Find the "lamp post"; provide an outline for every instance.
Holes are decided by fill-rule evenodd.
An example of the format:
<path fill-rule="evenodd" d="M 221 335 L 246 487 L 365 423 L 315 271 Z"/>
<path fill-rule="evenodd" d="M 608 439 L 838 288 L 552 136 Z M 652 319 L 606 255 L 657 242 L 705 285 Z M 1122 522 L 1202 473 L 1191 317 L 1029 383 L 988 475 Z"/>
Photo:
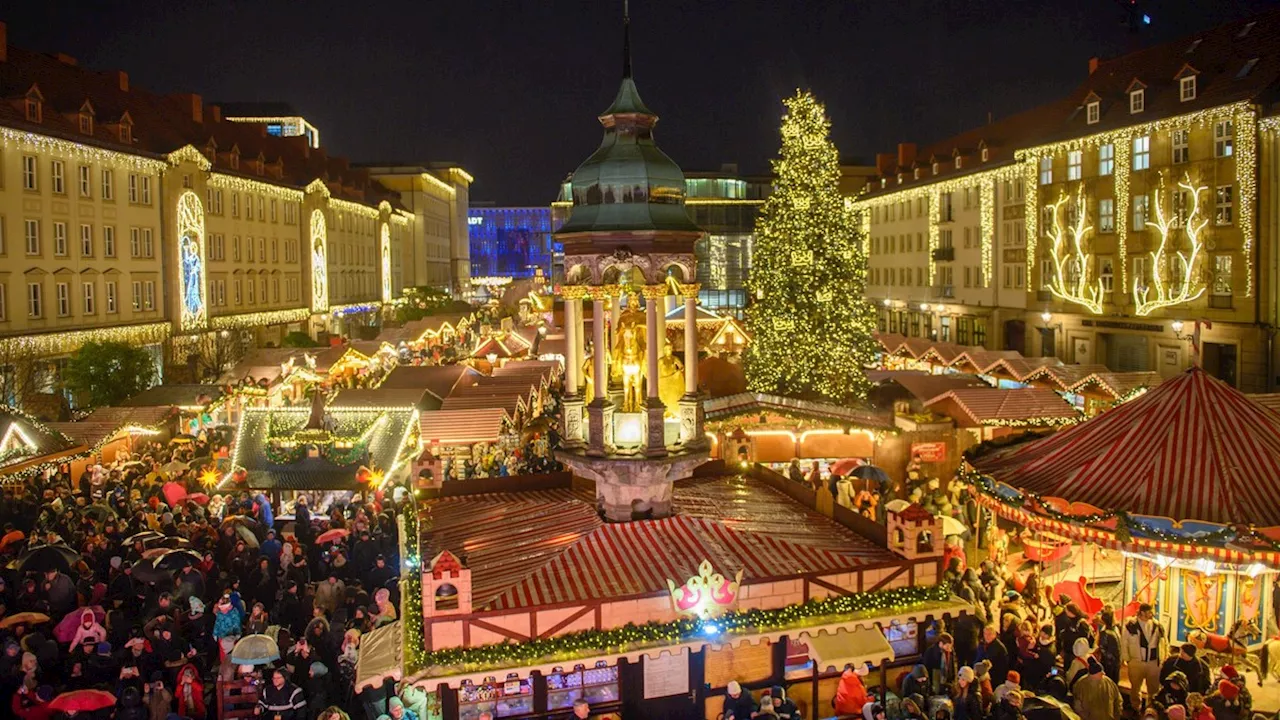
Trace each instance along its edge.
<path fill-rule="evenodd" d="M 1192 364 L 1197 367 L 1202 365 L 1201 346 L 1201 339 L 1202 329 L 1212 329 L 1212 322 L 1204 319 L 1193 320 L 1193 330 L 1189 333 L 1182 333 L 1186 323 L 1180 320 L 1173 320 L 1170 324 L 1170 328 L 1177 339 L 1181 341 L 1189 341 L 1192 354 Z"/>

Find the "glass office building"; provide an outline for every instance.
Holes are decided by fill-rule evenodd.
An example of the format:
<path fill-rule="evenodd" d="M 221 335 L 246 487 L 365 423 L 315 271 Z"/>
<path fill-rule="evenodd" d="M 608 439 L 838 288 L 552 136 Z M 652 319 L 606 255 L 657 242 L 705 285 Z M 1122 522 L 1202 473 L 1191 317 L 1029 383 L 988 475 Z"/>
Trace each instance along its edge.
<path fill-rule="evenodd" d="M 540 274 L 544 277 L 555 277 L 554 259 L 557 252 L 552 239 L 552 213 L 549 207 L 494 207 L 478 206 L 472 203 L 468 215 L 472 277 L 510 277 L 517 279 L 533 277 Z"/>

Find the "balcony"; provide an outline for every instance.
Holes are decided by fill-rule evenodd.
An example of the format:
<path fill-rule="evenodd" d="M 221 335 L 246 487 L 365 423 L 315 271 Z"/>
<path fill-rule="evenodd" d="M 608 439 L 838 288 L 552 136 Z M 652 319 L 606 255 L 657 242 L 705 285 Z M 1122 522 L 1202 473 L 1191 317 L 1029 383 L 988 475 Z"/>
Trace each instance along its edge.
<path fill-rule="evenodd" d="M 931 288 L 931 297 L 936 299 L 941 298 L 954 298 L 954 285 L 940 285 Z"/>
<path fill-rule="evenodd" d="M 932 250 L 932 260 L 938 262 L 955 261 L 955 247 L 940 247 Z"/>
<path fill-rule="evenodd" d="M 1209 296 L 1208 307 L 1215 309 L 1232 309 L 1232 295 L 1218 295 L 1214 294 Z"/>

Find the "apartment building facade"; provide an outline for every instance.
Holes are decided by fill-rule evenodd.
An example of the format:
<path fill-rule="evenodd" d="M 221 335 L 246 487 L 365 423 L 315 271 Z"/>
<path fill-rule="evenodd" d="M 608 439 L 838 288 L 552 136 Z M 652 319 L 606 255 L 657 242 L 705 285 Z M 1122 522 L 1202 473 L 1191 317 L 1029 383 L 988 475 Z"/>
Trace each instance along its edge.
<path fill-rule="evenodd" d="M 922 159 L 906 144 L 895 155 L 879 157 L 879 184 L 859 200 L 869 236 L 870 295 L 882 303 L 882 329 L 907 335 L 1058 357 L 1069 363 L 1102 364 L 1116 371 L 1155 370 L 1168 377 L 1197 362 L 1219 378 L 1245 390 L 1262 391 L 1274 386 L 1276 183 L 1275 93 L 1280 84 L 1280 13 L 1271 13 L 1106 61 L 1091 61 L 1087 79 L 1065 98 L 933 145 Z"/>
<path fill-rule="evenodd" d="M 179 367 L 214 344 L 279 344 L 287 332 L 332 333 L 375 319 L 383 306 L 396 300 L 414 263 L 423 219 L 403 206 L 397 194 L 372 178 L 369 172 L 311 146 L 305 136 L 278 138 L 257 125 L 224 121 L 219 106 L 205 104 L 198 95 L 158 95 L 130 86 L 126 73 L 86 71 L 67 55 L 46 55 L 8 46 L 0 23 L 0 221 L 0 394 L 18 403 L 26 393 L 58 390 L 60 366 L 86 341 L 118 340 L 150 348 L 159 367 Z"/>

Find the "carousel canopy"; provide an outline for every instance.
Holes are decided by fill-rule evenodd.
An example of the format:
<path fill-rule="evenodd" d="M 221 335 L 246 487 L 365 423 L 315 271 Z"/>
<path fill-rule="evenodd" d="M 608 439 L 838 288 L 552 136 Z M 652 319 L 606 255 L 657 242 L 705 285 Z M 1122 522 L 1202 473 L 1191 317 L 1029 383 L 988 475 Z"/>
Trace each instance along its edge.
<path fill-rule="evenodd" d="M 1167 518 L 1229 524 L 1280 525 L 1280 417 L 1199 368 L 1194 368 L 1162 383 L 1140 397 L 1078 425 L 1049 436 L 972 457 L 970 462 L 979 473 L 1022 490 L 1106 509 Z"/>

